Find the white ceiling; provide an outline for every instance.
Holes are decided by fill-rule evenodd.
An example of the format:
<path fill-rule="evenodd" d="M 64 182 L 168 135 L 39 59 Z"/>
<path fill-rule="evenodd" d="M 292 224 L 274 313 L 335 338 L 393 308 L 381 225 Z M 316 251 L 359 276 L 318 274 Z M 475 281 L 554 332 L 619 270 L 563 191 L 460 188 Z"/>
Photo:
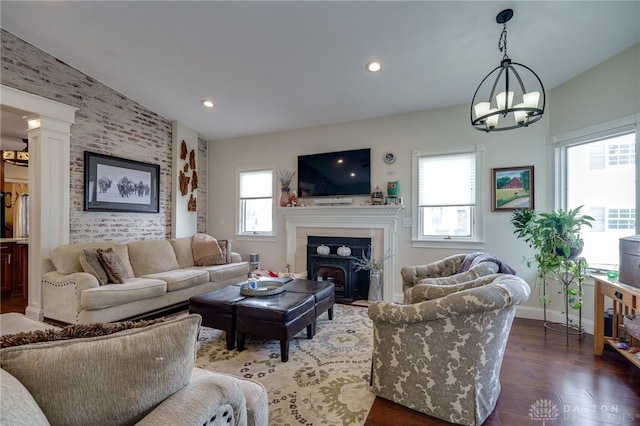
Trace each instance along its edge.
<path fill-rule="evenodd" d="M 317 1 L 255 2 L 233 1 L 113 1 L 109 2 L 69 1 L 0 1 L 1 27 L 168 119 L 177 120 L 196 130 L 206 140 L 229 138 L 471 103 L 472 95 L 483 77 L 498 65 L 502 56 L 497 47 L 502 26 L 494 22 L 498 11 L 508 7 L 514 9 L 514 18 L 508 24 L 508 56 L 536 70 L 547 90 L 551 89 L 640 41 L 640 1 L 613 2 L 609 1 L 409 1 Z M 382 60 L 382 73 L 370 74 L 363 68 L 370 59 Z M 207 111 L 199 104 L 202 98 L 214 98 L 217 107 Z"/>

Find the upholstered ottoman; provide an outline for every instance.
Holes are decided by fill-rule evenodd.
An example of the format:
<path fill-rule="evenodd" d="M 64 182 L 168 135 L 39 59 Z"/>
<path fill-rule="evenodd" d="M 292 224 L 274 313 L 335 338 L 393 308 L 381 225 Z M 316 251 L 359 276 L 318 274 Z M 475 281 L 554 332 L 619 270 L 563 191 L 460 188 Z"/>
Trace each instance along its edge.
<path fill-rule="evenodd" d="M 333 307 L 335 303 L 335 286 L 333 282 L 323 281 L 322 282 L 302 279 L 296 279 L 285 284 L 284 287 L 286 292 L 309 294 L 313 294 L 315 298 L 315 312 L 316 320 L 313 325 L 313 335 L 316 334 L 317 319 L 322 313 L 327 312 L 329 320 L 333 320 Z"/>
<path fill-rule="evenodd" d="M 245 299 L 245 296 L 241 295 L 239 286 L 232 285 L 223 288 L 189 298 L 189 312 L 199 314 L 202 318 L 202 325 L 208 327 L 224 330 L 226 335 L 226 342 L 227 350 L 232 350 L 235 346 L 236 323 L 235 318 L 236 303 Z"/>
<path fill-rule="evenodd" d="M 269 339 L 276 339 L 280 341 L 281 358 L 282 362 L 288 362 L 289 342 L 295 335 L 306 327 L 309 340 L 313 337 L 313 324 L 315 320 L 315 296 L 304 293 L 285 292 L 276 295 L 257 297 L 249 297 L 236 303 L 236 326 L 238 343 L 237 350 L 242 352 L 245 342 L 245 335 L 249 334 Z"/>

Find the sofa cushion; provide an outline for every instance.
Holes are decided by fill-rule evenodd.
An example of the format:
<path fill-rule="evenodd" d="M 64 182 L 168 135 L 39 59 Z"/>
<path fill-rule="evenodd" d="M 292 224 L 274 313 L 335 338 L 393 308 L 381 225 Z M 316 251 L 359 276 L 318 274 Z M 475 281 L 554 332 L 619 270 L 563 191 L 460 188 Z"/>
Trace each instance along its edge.
<path fill-rule="evenodd" d="M 153 274 L 143 276 L 142 278 L 148 278 L 161 280 L 167 283 L 167 291 L 169 292 L 183 289 L 209 282 L 209 274 L 205 271 L 193 269 L 178 269 L 174 270 Z"/>
<path fill-rule="evenodd" d="M 173 248 L 170 242 L 166 240 L 145 240 L 131 242 L 127 244 L 129 252 L 129 258 L 136 277 L 178 269 L 179 267 Z"/>
<path fill-rule="evenodd" d="M 223 253 L 217 239 L 207 234 L 198 233 L 193 236 L 192 245 L 194 264 L 198 266 L 216 265 L 228 263 L 226 253 Z"/>
<path fill-rule="evenodd" d="M 240 262 L 238 263 L 233 263 L 220 265 L 204 266 L 196 266 L 187 269 L 195 269 L 207 271 L 209 275 L 209 281 L 214 282 L 221 281 L 241 275 L 246 277 L 249 271 L 249 266 L 247 262 Z"/>
<path fill-rule="evenodd" d="M 92 310 L 121 305 L 132 302 L 164 295 L 167 291 L 167 283 L 161 280 L 145 278 L 132 278 L 121 284 L 110 284 L 103 286 L 87 289 L 82 292 L 80 298 L 80 309 Z"/>
<path fill-rule="evenodd" d="M 124 283 L 127 279 L 132 277 L 128 272 L 124 264 L 117 254 L 113 251 L 113 248 L 106 249 L 96 249 L 100 263 L 108 275 L 110 283 L 115 283 L 119 284 Z"/>
<path fill-rule="evenodd" d="M 51 424 L 90 425 L 135 424 L 165 399 L 186 385 L 190 380 L 195 361 L 196 341 L 200 324 L 200 315 L 189 315 L 146 327 L 127 330 L 106 336 L 39 343 L 0 349 L 0 361 L 3 368 L 21 382 L 31 394 Z"/>
<path fill-rule="evenodd" d="M 0 411 L 2 414 L 0 421 L 1 425 L 23 426 L 40 425 L 45 426 L 50 424 L 35 400 L 26 388 L 14 377 L 5 370 L 0 369 L 0 394 L 2 397 L 0 400 Z"/>
<path fill-rule="evenodd" d="M 169 240 L 173 248 L 178 262 L 179 268 L 184 268 L 194 266 L 192 243 L 193 236 L 189 237 L 185 237 L 177 238 Z"/>
<path fill-rule="evenodd" d="M 79 260 L 82 267 L 84 271 L 91 274 L 96 277 L 100 285 L 104 285 L 108 283 L 109 278 L 105 270 L 100 262 L 96 249 L 83 249 L 80 256 Z"/>
<path fill-rule="evenodd" d="M 81 254 L 83 249 L 107 249 L 111 247 L 125 265 L 129 276 L 135 276 L 129 262 L 129 258 L 127 246 L 123 244 L 110 242 L 104 243 L 78 243 L 59 246 L 53 249 L 50 254 L 50 259 L 58 272 L 62 274 L 69 274 L 77 272 L 84 272 L 79 260 Z"/>

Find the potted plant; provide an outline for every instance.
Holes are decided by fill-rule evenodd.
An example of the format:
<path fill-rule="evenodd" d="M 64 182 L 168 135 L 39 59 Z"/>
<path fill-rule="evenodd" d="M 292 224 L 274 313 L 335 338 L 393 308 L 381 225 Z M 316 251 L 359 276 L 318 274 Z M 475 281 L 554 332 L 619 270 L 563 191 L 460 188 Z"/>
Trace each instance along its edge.
<path fill-rule="evenodd" d="M 287 207 L 291 201 L 291 197 L 289 193 L 292 179 L 296 172 L 291 170 L 285 169 L 281 169 L 277 171 L 277 176 L 280 183 L 281 189 L 281 195 L 279 201 L 280 207 Z"/>
<path fill-rule="evenodd" d="M 562 292 L 565 303 L 565 318 L 568 326 L 568 308 L 580 309 L 582 304 L 582 283 L 585 277 L 586 260 L 577 257 L 582 251 L 584 244 L 581 234 L 582 226 L 592 226 L 593 217 L 581 214 L 580 211 L 583 206 L 568 210 L 559 209 L 551 212 L 543 212 L 539 213 L 533 210 L 516 210 L 512 215 L 510 221 L 513 226 L 516 237 L 525 241 L 528 246 L 536 250 L 534 257 L 537 264 L 537 276 L 541 280 L 543 293 L 540 298 L 540 303 L 545 309 L 545 322 L 546 320 L 546 308 L 551 301 L 546 293 L 546 285 L 549 278 L 557 279 L 563 286 Z M 527 266 L 531 267 L 532 259 L 525 259 Z"/>
<path fill-rule="evenodd" d="M 353 266 L 356 272 L 365 270 L 369 272 L 369 287 L 368 300 L 373 301 L 382 299 L 382 269 L 386 260 L 392 257 L 391 253 L 387 252 L 383 257 L 376 259 L 373 255 L 373 251 L 370 244 L 368 250 L 363 250 L 361 259 L 357 259 L 353 262 Z"/>

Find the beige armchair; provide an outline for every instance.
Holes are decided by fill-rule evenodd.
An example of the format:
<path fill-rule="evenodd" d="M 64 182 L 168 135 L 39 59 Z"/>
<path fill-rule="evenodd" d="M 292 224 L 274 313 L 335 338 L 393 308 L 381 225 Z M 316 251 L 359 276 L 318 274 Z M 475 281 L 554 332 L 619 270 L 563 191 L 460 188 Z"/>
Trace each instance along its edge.
<path fill-rule="evenodd" d="M 507 273 L 515 275 L 515 271 L 495 256 L 488 253 L 476 252 L 467 254 L 456 254 L 434 262 L 422 265 L 402 267 L 401 272 L 403 283 L 404 303 L 411 303 L 415 300 L 422 300 L 419 295 L 415 296 L 416 287 L 423 284 L 450 285 L 465 283 L 474 280 L 479 277 L 497 273 Z"/>
<path fill-rule="evenodd" d="M 500 392 L 499 375 L 506 344 L 517 305 L 526 301 L 530 294 L 530 286 L 519 277 L 505 274 L 495 274 L 467 284 L 468 288 L 451 292 L 453 288 L 433 290 L 450 292 L 443 297 L 407 305 L 375 301 L 369 308 L 368 313 L 374 324 L 374 341 L 371 389 L 376 395 L 437 418 L 458 424 L 481 425 L 494 409 Z"/>

